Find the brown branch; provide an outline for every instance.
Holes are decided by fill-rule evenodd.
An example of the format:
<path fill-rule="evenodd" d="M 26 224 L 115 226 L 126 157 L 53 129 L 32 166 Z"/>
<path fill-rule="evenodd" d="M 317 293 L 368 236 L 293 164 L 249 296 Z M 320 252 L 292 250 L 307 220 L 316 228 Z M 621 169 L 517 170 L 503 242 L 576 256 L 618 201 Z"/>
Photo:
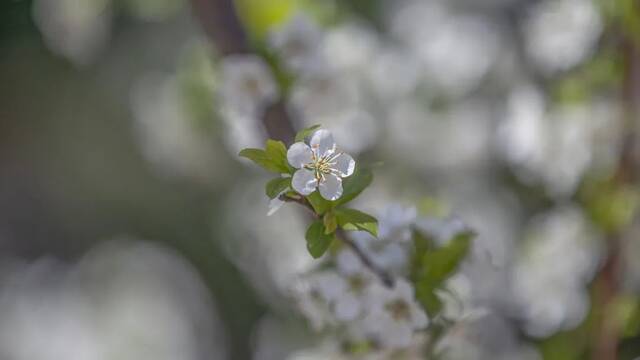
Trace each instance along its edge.
<path fill-rule="evenodd" d="M 616 185 L 621 187 L 637 184 L 639 175 L 640 161 L 640 153 L 638 145 L 637 131 L 640 101 L 640 51 L 633 39 L 623 39 L 622 52 L 624 63 L 624 77 L 622 86 L 623 106 L 623 138 L 617 167 L 612 179 Z M 594 307 L 600 310 L 595 335 L 595 342 L 592 356 L 593 360 L 614 360 L 618 358 L 619 328 L 609 313 L 618 293 L 623 258 L 622 254 L 624 235 L 624 229 L 618 229 L 607 237 L 608 254 L 604 266 L 595 281 L 596 294 L 594 300 Z"/>

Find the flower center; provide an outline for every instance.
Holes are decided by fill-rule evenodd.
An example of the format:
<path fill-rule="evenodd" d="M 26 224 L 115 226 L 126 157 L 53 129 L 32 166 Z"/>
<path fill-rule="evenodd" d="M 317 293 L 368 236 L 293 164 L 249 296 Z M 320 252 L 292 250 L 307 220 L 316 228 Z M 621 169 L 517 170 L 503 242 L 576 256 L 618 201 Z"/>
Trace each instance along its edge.
<path fill-rule="evenodd" d="M 315 177 L 318 181 L 325 180 L 325 175 L 330 174 L 336 174 L 337 170 L 333 167 L 336 165 L 336 160 L 341 153 L 338 152 L 331 154 L 326 155 L 321 157 L 316 155 L 317 153 L 317 149 L 314 149 L 312 156 L 312 161 L 304 166 L 306 169 L 314 171 Z"/>
<path fill-rule="evenodd" d="M 410 320 L 410 310 L 409 306 L 403 299 L 398 299 L 393 301 L 386 304 L 385 309 L 390 312 L 393 318 L 398 321 L 401 320 Z"/>

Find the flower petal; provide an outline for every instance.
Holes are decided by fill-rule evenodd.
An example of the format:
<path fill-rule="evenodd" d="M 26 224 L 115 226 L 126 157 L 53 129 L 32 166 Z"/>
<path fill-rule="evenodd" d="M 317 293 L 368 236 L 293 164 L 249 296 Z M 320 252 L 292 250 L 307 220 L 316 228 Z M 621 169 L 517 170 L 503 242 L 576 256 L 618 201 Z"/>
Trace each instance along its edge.
<path fill-rule="evenodd" d="M 308 195 L 312 193 L 316 189 L 317 185 L 317 180 L 313 171 L 308 170 L 304 169 L 300 169 L 295 172 L 292 178 L 292 186 L 294 190 L 302 195 Z"/>
<path fill-rule="evenodd" d="M 335 165 L 332 167 L 337 170 L 340 177 L 347 177 L 353 174 L 355 167 L 355 162 L 353 158 L 349 155 L 345 153 L 341 153 L 341 154 L 337 156 L 334 161 Z"/>
<path fill-rule="evenodd" d="M 283 206 L 285 202 L 278 197 L 275 197 L 269 201 L 268 210 L 267 216 L 271 216 Z"/>
<path fill-rule="evenodd" d="M 320 129 L 314 133 L 310 141 L 311 148 L 314 150 L 319 157 L 323 157 L 335 153 L 336 145 L 332 135 L 328 130 L 324 129 Z"/>
<path fill-rule="evenodd" d="M 290 146 L 287 152 L 287 159 L 290 165 L 298 169 L 302 168 L 305 164 L 309 164 L 312 160 L 313 153 L 309 146 L 302 142 L 297 142 Z"/>
<path fill-rule="evenodd" d="M 321 180 L 319 186 L 319 190 L 322 197 L 326 199 L 331 201 L 336 200 L 341 197 L 343 191 L 342 182 L 341 178 L 331 174 L 326 174 L 324 180 Z"/>

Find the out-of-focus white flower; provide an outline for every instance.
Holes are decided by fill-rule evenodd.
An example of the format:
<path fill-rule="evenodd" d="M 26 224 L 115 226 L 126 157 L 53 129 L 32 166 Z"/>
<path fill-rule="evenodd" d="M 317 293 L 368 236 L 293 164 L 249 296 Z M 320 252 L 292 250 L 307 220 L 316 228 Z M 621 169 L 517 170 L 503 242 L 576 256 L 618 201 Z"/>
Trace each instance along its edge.
<path fill-rule="evenodd" d="M 392 289 L 378 285 L 369 300 L 369 312 L 359 325 L 365 335 L 384 347 L 395 348 L 402 348 L 410 345 L 415 331 L 426 327 L 428 323 L 428 318 L 414 297 L 414 289 L 408 282 L 402 279 L 398 279 Z"/>
<path fill-rule="evenodd" d="M 47 259 L 3 268 L 3 276 L 0 282 L 0 358 L 8 360 L 97 360 L 113 358 L 123 359 L 194 360 L 227 358 L 225 335 L 209 292 L 196 272 L 186 261 L 174 252 L 148 243 L 110 240 L 93 249 L 76 264 L 66 265 Z"/>
<path fill-rule="evenodd" d="M 533 9 L 530 16 L 525 23 L 525 35 L 527 51 L 541 69 L 548 73 L 565 70 L 575 66 L 593 52 L 596 41 L 603 28 L 602 20 L 595 4 L 590 0 L 555 0 L 539 2 Z"/>
<path fill-rule="evenodd" d="M 378 233 L 379 238 L 394 241 L 406 242 L 411 240 L 412 226 L 417 217 L 417 210 L 414 206 L 407 207 L 397 204 L 390 204 L 389 206 L 385 207 L 378 217 L 379 223 Z"/>
<path fill-rule="evenodd" d="M 346 288 L 346 281 L 336 273 L 331 271 L 325 271 L 308 275 L 296 281 L 291 289 L 294 299 L 299 310 L 308 320 L 313 330 L 320 331 L 329 326 L 335 325 L 336 321 L 332 311 L 332 305 L 333 301 L 343 294 Z"/>
<path fill-rule="evenodd" d="M 336 257 L 336 266 L 338 271 L 346 281 L 347 285 L 345 291 L 336 301 L 334 307 L 334 312 L 337 318 L 342 321 L 350 321 L 355 319 L 365 311 L 365 305 L 368 298 L 371 294 L 371 290 L 377 279 L 364 265 L 354 252 L 348 249 L 343 249 Z"/>
<path fill-rule="evenodd" d="M 188 177 L 205 182 L 209 182 L 221 175 L 211 165 L 222 161 L 212 147 L 208 134 L 198 129 L 193 120 L 189 115 L 184 103 L 175 77 L 171 76 L 153 74 L 145 76 L 135 84 L 132 94 L 131 104 L 134 117 L 134 129 L 141 146 L 144 155 L 155 167 L 161 174 L 173 177 Z"/>
<path fill-rule="evenodd" d="M 312 71 L 322 65 L 322 59 L 320 51 L 323 35 L 317 25 L 310 18 L 303 14 L 299 13 L 294 16 L 289 22 L 279 29 L 272 33 L 269 40 L 271 44 L 278 52 L 285 64 L 292 70 L 298 72 Z"/>
<path fill-rule="evenodd" d="M 331 69 L 340 72 L 366 71 L 367 67 L 371 61 L 375 59 L 379 40 L 377 35 L 374 30 L 361 23 L 348 22 L 331 28 L 327 31 L 325 40 L 323 45 L 323 54 Z"/>
<path fill-rule="evenodd" d="M 421 1 L 419 2 L 399 2 L 400 6 L 390 18 L 391 22 L 391 30 L 397 39 L 407 44 L 408 48 L 412 50 L 423 65 L 428 75 L 438 87 L 448 95 L 457 95 L 464 94 L 475 86 L 489 70 L 495 61 L 499 52 L 499 38 L 495 29 L 491 26 L 489 21 L 480 17 L 455 14 L 446 6 L 446 2 L 432 1 Z"/>
<path fill-rule="evenodd" d="M 293 111 L 300 113 L 303 118 L 308 120 L 325 119 L 329 119 L 334 116 L 338 116 L 348 111 L 352 111 L 360 105 L 362 95 L 357 83 L 354 79 L 352 74 L 337 72 L 330 69 L 323 69 L 295 82 L 291 90 L 290 100 Z"/>
<path fill-rule="evenodd" d="M 555 107 L 548 109 L 542 91 L 528 85 L 514 89 L 508 99 L 507 117 L 499 128 L 499 145 L 505 158 L 512 163 L 523 181 L 541 181 L 552 196 L 566 196 L 572 194 L 585 170 L 593 163 L 595 154 L 600 156 L 596 159 L 605 164 L 612 157 L 607 154 L 609 148 L 596 148 L 598 137 L 610 137 L 609 133 L 615 132 L 619 128 L 616 117 L 616 111 L 607 103 L 575 104 Z M 608 141 L 609 146 L 616 141 Z"/>
<path fill-rule="evenodd" d="M 446 281 L 445 290 L 441 290 L 437 291 L 438 296 L 443 304 L 442 315 L 447 319 L 458 322 L 468 322 L 475 321 L 488 314 L 489 311 L 485 308 L 477 306 L 473 303 L 471 283 L 465 275 L 458 273 L 453 276 Z"/>
<path fill-rule="evenodd" d="M 222 82 L 220 90 L 220 94 L 223 105 L 232 111 L 255 116 L 260 116 L 263 108 L 278 97 L 278 89 L 275 81 L 267 64 L 257 56 L 253 55 L 232 55 L 224 58 L 221 65 L 222 73 Z"/>
<path fill-rule="evenodd" d="M 522 311 L 521 315 L 525 322 L 525 329 L 530 335 L 544 337 L 560 330 L 567 330 L 576 326 L 583 320 L 588 308 L 588 297 L 585 286 L 592 277 L 599 263 L 600 251 L 596 236 L 579 209 L 572 207 L 564 207 L 547 214 L 543 217 L 535 219 L 529 230 L 529 237 L 513 272 L 513 287 L 516 303 Z"/>
<path fill-rule="evenodd" d="M 92 62 L 98 54 L 104 47 L 109 39 L 111 26 L 111 5 L 109 0 L 39 0 L 34 2 L 34 21 L 42 33 L 46 44 L 52 51 L 61 55 L 79 65 L 86 65 Z"/>
<path fill-rule="evenodd" d="M 303 195 L 309 195 L 318 188 L 321 196 L 328 200 L 336 200 L 342 196 L 342 178 L 352 175 L 355 169 L 355 162 L 350 155 L 337 151 L 335 143 L 331 134 L 328 130 L 321 129 L 315 132 L 310 141 L 310 147 L 302 142 L 294 143 L 287 152 L 287 158 L 290 164 L 297 169 L 292 178 L 292 186 L 294 190 Z"/>
<path fill-rule="evenodd" d="M 444 219 L 433 217 L 420 217 L 416 222 L 416 227 L 422 231 L 430 235 L 437 243 L 442 244 L 448 241 L 458 235 L 470 231 L 469 226 L 456 216 L 451 216 L 451 217 Z"/>

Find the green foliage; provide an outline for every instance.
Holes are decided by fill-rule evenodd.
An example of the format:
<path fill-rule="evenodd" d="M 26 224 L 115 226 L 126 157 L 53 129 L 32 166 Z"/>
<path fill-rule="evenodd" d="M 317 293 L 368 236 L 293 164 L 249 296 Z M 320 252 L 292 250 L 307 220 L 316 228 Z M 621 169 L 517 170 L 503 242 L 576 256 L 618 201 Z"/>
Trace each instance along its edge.
<path fill-rule="evenodd" d="M 307 248 L 309 252 L 313 258 L 318 258 L 322 256 L 327 250 L 331 244 L 334 238 L 333 234 L 326 234 L 325 227 L 322 222 L 318 220 L 312 223 L 307 230 L 305 236 L 307 243 Z"/>
<path fill-rule="evenodd" d="M 338 200 L 334 201 L 334 207 L 340 205 L 346 204 L 355 198 L 371 184 L 373 180 L 373 175 L 370 169 L 363 168 L 357 167 L 355 171 L 351 176 L 344 179 L 343 182 L 343 194 Z"/>
<path fill-rule="evenodd" d="M 271 199 L 275 198 L 281 193 L 291 186 L 291 177 L 279 177 L 271 180 L 266 184 L 265 191 L 266 195 Z"/>
<path fill-rule="evenodd" d="M 266 153 L 277 166 L 286 173 L 291 173 L 291 169 L 288 164 L 287 155 L 287 148 L 283 142 L 269 139 L 266 143 Z"/>
<path fill-rule="evenodd" d="M 414 242 L 416 249 L 414 257 L 412 273 L 416 288 L 416 297 L 422 305 L 427 313 L 432 317 L 436 315 L 440 310 L 442 306 L 441 301 L 437 295 L 436 290 L 440 289 L 448 278 L 455 273 L 460 264 L 467 254 L 469 250 L 473 234 L 469 232 L 459 234 L 452 239 L 446 244 L 438 248 L 434 247 L 432 242 L 417 231 L 414 235 Z"/>
<path fill-rule="evenodd" d="M 331 201 L 325 199 L 320 195 L 318 191 L 316 191 L 306 197 L 309 202 L 312 206 L 315 212 L 319 215 L 323 215 L 327 211 L 332 208 L 333 205 Z"/>
<path fill-rule="evenodd" d="M 251 148 L 247 148 L 240 151 L 239 156 L 241 156 L 251 160 L 271 172 L 290 174 L 292 169 L 288 165 L 286 156 L 287 150 L 283 142 L 272 140 L 267 140 L 266 146 L 266 150 Z"/>
<path fill-rule="evenodd" d="M 338 225 L 337 221 L 337 217 L 333 211 L 329 211 L 324 215 L 323 219 L 323 223 L 325 227 L 325 233 L 328 234 L 332 233 L 336 230 Z"/>
<path fill-rule="evenodd" d="M 375 217 L 355 209 L 343 208 L 339 208 L 335 210 L 335 216 L 336 216 L 338 225 L 345 230 L 359 230 L 366 231 L 375 236 L 377 236 L 378 227 L 378 223 Z"/>
<path fill-rule="evenodd" d="M 617 185 L 613 179 L 596 179 L 586 181 L 581 190 L 581 196 L 588 214 L 593 222 L 604 231 L 607 233 L 615 233 L 630 223 L 634 217 L 640 203 L 640 191 L 632 187 Z"/>
<path fill-rule="evenodd" d="M 268 1 L 260 0 L 235 0 L 236 8 L 240 17 L 252 38 L 257 39 L 261 39 L 265 38 L 268 32 L 275 27 L 281 25 L 286 22 L 297 9 L 297 0 L 272 0 Z"/>
<path fill-rule="evenodd" d="M 306 128 L 298 132 L 295 137 L 295 142 L 299 142 L 304 141 L 305 138 L 309 136 L 316 130 L 322 126 L 318 124 L 317 124 Z"/>

